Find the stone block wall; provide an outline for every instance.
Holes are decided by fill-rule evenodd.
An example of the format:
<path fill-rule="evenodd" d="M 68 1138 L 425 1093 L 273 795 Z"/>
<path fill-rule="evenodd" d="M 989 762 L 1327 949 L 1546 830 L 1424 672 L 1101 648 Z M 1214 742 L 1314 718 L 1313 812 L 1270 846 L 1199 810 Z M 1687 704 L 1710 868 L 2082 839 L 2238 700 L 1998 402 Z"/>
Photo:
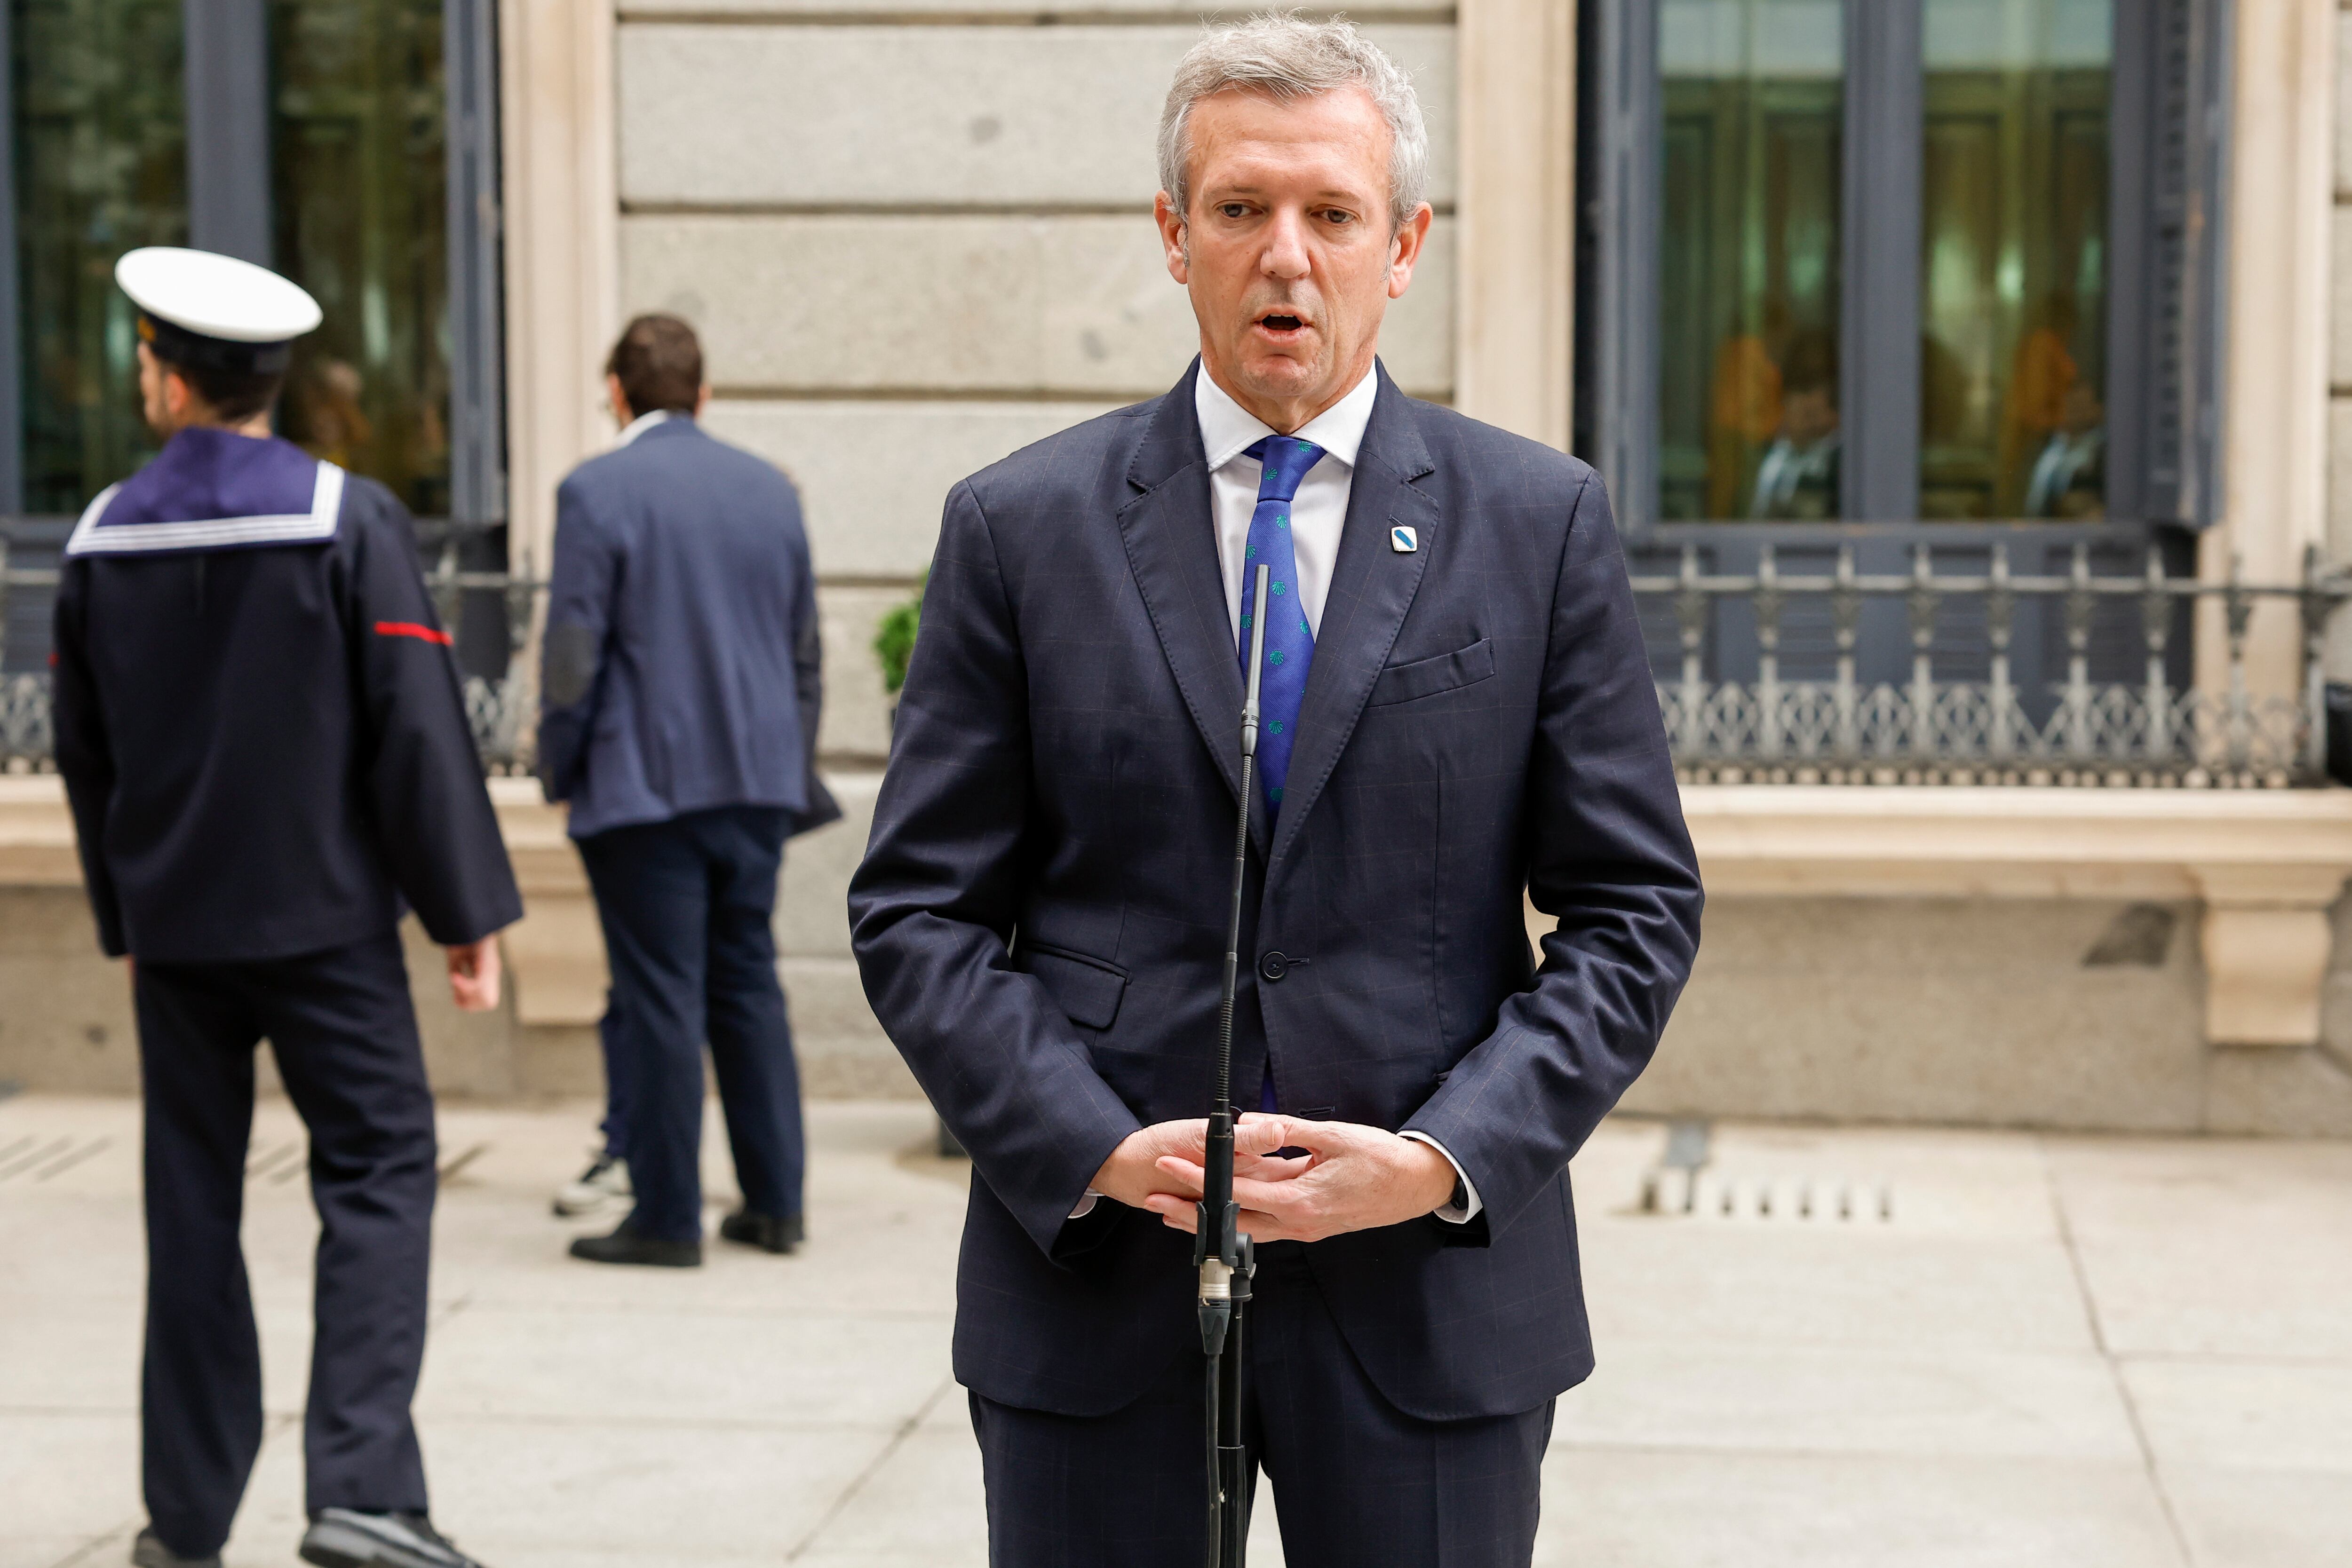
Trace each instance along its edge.
<path fill-rule="evenodd" d="M 961 476 L 1073 423 L 1164 391 L 1181 373 L 1197 341 L 1184 291 L 1167 277 L 1151 222 L 1157 119 L 1174 63 L 1200 29 L 1131 3 L 1008 14 L 972 3 L 904 7 L 664 0 L 624 9 L 615 45 L 622 307 L 680 313 L 703 333 L 716 394 L 708 426 L 792 473 L 807 504 L 826 633 L 829 705 L 819 748 L 845 775 L 877 769 L 888 740 L 886 706 L 870 645 L 876 621 L 914 591 L 928 564 L 946 491 Z M 1453 395 L 1454 26 L 1389 0 L 1349 12 L 1414 73 L 1431 128 L 1438 230 L 1429 260 L 1384 333 L 1384 361 L 1409 392 L 1445 401 Z"/>
<path fill-rule="evenodd" d="M 2200 1030 L 2205 974 L 2196 938 L 2199 907 L 2095 899 L 1728 897 L 1712 901 L 1699 964 L 1654 1063 L 1627 1096 L 1627 1109 L 1649 1114 L 2352 1137 L 2352 899 L 2338 906 L 2321 1044 L 2312 1051 L 2210 1048 Z M 0 1024 L 0 1083 L 90 1092 L 135 1092 L 138 1048 L 123 967 L 99 956 L 79 889 L 0 889 L 0 992 L 12 1001 Z M 849 820 L 795 842 L 776 922 L 805 1085 L 812 1097 L 917 1097 L 919 1091 L 864 1006 L 835 894 L 863 842 L 873 796 L 844 789 Z M 449 1003 L 438 953 L 411 925 L 407 952 L 429 1071 L 445 1098 L 495 1101 L 602 1093 L 593 1028 L 520 1026 L 513 1011 L 462 1016 Z M 275 1087 L 266 1051 L 260 1082 Z"/>
<path fill-rule="evenodd" d="M 1171 65 L 1198 30 L 1149 0 L 1014 13 L 964 0 L 627 0 L 614 41 L 619 292 L 624 309 L 669 308 L 702 330 L 717 393 L 709 426 L 793 474 L 808 507 L 828 665 L 828 706 L 819 749 L 847 820 L 793 843 L 776 918 L 782 968 L 811 1093 L 913 1095 L 915 1087 L 866 1009 L 848 951 L 844 891 L 864 843 L 890 730 L 871 637 L 879 617 L 915 591 L 930 556 L 944 494 L 958 478 L 1072 423 L 1166 390 L 1195 347 L 1183 291 L 1165 277 L 1150 218 L 1155 122 Z M 2352 905 L 2339 912 L 2320 1047 L 2294 1056 L 2205 1047 L 2196 906 L 2182 904 L 2153 959 L 2085 964 L 2127 906 L 2108 899 L 1753 897 L 1717 899 L 1698 969 L 1656 1062 L 1629 1103 L 1647 1112 L 2352 1135 Z M 0 888 L 0 1078 L 52 1087 L 124 1091 L 136 1083 L 136 1048 L 121 968 L 98 956 L 78 889 Z M 1385 360 L 1409 392 L 1445 401 L 1455 394 L 1456 31 L 1444 8 L 1381 0 L 1349 10 L 1414 72 L 1431 120 L 1438 223 L 1429 263 L 1390 319 Z M 430 1064 L 444 1092 L 490 1099 L 600 1089 L 593 1030 L 456 1015 L 433 951 L 412 933 L 411 959 Z M 2352 560 L 2352 0 L 2338 21 L 2333 320 L 2329 378 L 2332 553 Z"/>
<path fill-rule="evenodd" d="M 2352 899 L 2337 905 L 2320 1043 L 2308 1050 L 2212 1047 L 2202 1037 L 2206 971 L 2198 948 L 2200 905 L 2100 899 L 1737 897 L 1710 900 L 1699 961 L 1655 1059 L 1627 1096 L 1627 1109 L 1661 1114 L 2352 1137 Z"/>
<path fill-rule="evenodd" d="M 801 486 L 810 526 L 827 659 L 827 707 L 818 747 L 849 820 L 796 842 L 789 852 L 777 925 L 793 1018 L 813 1092 L 914 1093 L 914 1086 L 866 1009 L 846 944 L 845 887 L 863 845 L 889 735 L 887 703 L 871 645 L 879 618 L 916 591 L 929 563 L 946 493 L 961 477 L 1075 423 L 1167 390 L 1193 354 L 1197 339 L 1184 290 L 1167 277 L 1151 218 L 1158 115 L 1174 64 L 1200 28 L 1128 0 L 1010 15 L 968 0 L 907 7 L 748 0 L 635 0 L 622 12 L 615 42 L 620 283 L 624 312 L 664 308 L 690 319 L 703 335 L 715 398 L 705 423 L 716 434 L 778 463 Z M 1429 259 L 1384 332 L 1384 361 L 1409 392 L 1444 401 L 1453 396 L 1454 26 L 1439 13 L 1385 1 L 1349 11 L 1414 74 L 1431 128 L 1437 231 Z M 568 1030 L 549 1043 L 550 1061 L 593 1061 L 588 1031 Z"/>

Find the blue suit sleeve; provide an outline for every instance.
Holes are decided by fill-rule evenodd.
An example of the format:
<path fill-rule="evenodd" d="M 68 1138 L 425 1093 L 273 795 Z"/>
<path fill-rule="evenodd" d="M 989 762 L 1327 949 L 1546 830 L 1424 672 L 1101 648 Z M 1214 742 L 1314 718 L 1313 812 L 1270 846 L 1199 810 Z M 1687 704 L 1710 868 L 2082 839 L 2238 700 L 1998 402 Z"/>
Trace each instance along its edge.
<path fill-rule="evenodd" d="M 1476 1188 L 1483 1208 L 1467 1225 L 1445 1228 L 1449 1239 L 1475 1246 L 1501 1231 L 1554 1180 L 1650 1060 L 1696 954 L 1703 894 L 1622 552 L 1602 485 L 1589 474 L 1575 501 L 1555 588 L 1528 796 L 1530 902 L 1558 925 L 1541 942 L 1542 958 L 1533 987 L 1507 1000 L 1489 1036 L 1468 1052 L 1403 1128 L 1438 1141 Z"/>
<path fill-rule="evenodd" d="M 813 564 L 804 528 L 796 528 L 793 534 L 794 566 L 798 577 L 793 613 L 793 655 L 796 708 L 805 760 L 804 805 L 793 825 L 795 835 L 840 820 L 843 812 L 816 769 L 823 706 L 823 661 L 822 623 L 816 598 Z"/>
<path fill-rule="evenodd" d="M 804 535 L 797 535 L 793 543 L 797 585 L 793 612 L 795 633 L 793 653 L 796 703 L 803 747 L 810 757 L 816 753 L 823 703 L 822 631 L 815 597 L 812 565 Z"/>
<path fill-rule="evenodd" d="M 1061 1259 L 1080 1249 L 1063 1230 L 1103 1161 L 1141 1123 L 1095 1071 L 1085 1044 L 1038 981 L 1015 968 L 1007 949 L 1019 913 L 1032 789 L 1026 676 L 1017 625 L 986 517 L 967 484 L 950 493 L 867 852 L 848 892 L 855 952 L 873 1009 L 980 1175 L 1043 1251 Z"/>
<path fill-rule="evenodd" d="M 542 644 L 541 681 L 541 708 L 536 765 L 548 800 L 568 800 L 580 786 L 594 722 L 610 628 L 610 608 L 617 573 L 617 555 L 609 534 L 595 516 L 575 478 L 560 486 L 549 608 Z"/>

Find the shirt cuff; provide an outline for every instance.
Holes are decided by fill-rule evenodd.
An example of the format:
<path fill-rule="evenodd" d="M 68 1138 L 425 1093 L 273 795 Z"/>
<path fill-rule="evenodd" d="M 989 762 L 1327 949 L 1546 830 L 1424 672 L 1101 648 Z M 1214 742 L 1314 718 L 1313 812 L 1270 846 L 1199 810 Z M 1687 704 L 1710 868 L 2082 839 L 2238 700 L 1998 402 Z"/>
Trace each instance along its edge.
<path fill-rule="evenodd" d="M 1067 1217 L 1070 1221 L 1084 1218 L 1093 1211 L 1102 1195 L 1091 1189 L 1087 1189 L 1081 1200 Z"/>
<path fill-rule="evenodd" d="M 1440 1153 L 1455 1170 L 1464 1199 L 1459 1203 L 1450 1203 L 1433 1211 L 1434 1217 L 1444 1222 L 1458 1225 L 1466 1224 L 1481 1211 L 1483 1205 L 1474 1184 L 1458 1162 L 1444 1146 L 1434 1138 L 1418 1131 L 1407 1131 L 1399 1134 L 1403 1138 L 1426 1145 Z"/>

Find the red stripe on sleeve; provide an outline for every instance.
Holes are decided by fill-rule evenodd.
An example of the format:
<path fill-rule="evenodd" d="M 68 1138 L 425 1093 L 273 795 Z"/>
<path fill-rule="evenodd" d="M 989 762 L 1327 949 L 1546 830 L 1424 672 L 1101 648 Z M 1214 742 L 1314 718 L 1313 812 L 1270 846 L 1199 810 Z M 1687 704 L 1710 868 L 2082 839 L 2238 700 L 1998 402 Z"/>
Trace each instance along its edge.
<path fill-rule="evenodd" d="M 452 640 L 448 634 L 427 625 L 414 622 L 377 622 L 373 629 L 377 635 L 411 637 L 443 646 L 450 646 Z"/>

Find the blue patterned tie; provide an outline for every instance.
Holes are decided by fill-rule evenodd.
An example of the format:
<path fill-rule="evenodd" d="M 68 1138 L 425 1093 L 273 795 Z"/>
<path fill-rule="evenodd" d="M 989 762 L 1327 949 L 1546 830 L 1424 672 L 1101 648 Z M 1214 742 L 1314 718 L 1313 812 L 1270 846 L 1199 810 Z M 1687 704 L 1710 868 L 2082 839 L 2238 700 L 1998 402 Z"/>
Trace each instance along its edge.
<path fill-rule="evenodd" d="M 1293 749 L 1297 718 L 1314 653 L 1314 640 L 1298 591 L 1297 559 L 1290 528 L 1291 504 L 1301 481 L 1324 454 L 1320 446 L 1291 437 L 1269 436 L 1245 449 L 1263 465 L 1258 500 L 1250 524 L 1244 572 L 1239 653 L 1246 685 L 1255 568 L 1262 564 L 1271 567 L 1256 760 L 1271 821 L 1278 817 Z"/>
<path fill-rule="evenodd" d="M 1245 450 L 1263 465 L 1259 496 L 1249 529 L 1244 574 L 1239 654 L 1246 685 L 1255 569 L 1261 563 L 1270 567 L 1256 764 L 1265 789 L 1269 821 L 1278 817 L 1293 749 L 1297 719 L 1314 650 L 1314 639 L 1298 592 L 1297 559 L 1290 526 L 1291 504 L 1301 481 L 1324 453 L 1318 445 L 1290 437 L 1268 436 Z M 1269 1058 L 1258 1108 L 1270 1113 L 1277 1110 L 1275 1073 Z"/>

